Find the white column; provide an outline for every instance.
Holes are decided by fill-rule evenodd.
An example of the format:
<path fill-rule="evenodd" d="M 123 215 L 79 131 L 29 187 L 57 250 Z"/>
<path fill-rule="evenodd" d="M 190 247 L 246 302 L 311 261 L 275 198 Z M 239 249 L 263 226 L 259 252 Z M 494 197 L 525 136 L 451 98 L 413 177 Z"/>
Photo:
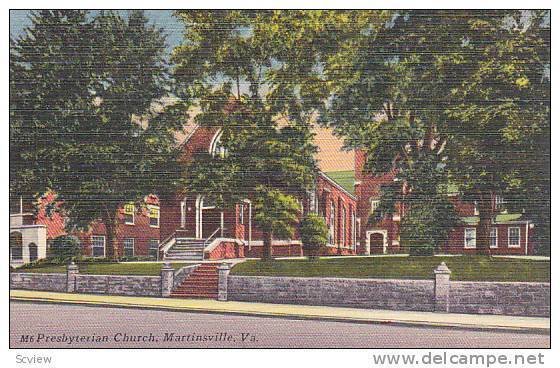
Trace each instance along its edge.
<path fill-rule="evenodd" d="M 221 237 L 225 236 L 224 235 L 224 213 L 222 210 L 220 213 L 220 229 Z"/>
<path fill-rule="evenodd" d="M 249 219 L 248 217 L 249 225 L 249 231 L 248 240 L 249 250 L 251 250 L 252 232 L 252 202 L 249 201 Z"/>

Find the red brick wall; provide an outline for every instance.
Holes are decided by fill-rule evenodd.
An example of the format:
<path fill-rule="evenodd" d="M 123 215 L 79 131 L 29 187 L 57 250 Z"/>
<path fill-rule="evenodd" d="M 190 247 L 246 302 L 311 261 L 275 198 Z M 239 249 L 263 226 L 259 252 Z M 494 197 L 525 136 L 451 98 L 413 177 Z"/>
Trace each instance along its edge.
<path fill-rule="evenodd" d="M 134 256 L 149 256 L 149 245 L 150 239 L 160 239 L 160 228 L 149 226 L 149 216 L 147 210 L 143 209 L 136 213 L 135 212 L 134 225 L 129 225 L 124 223 L 124 217 L 122 213 L 119 215 L 117 231 L 117 238 L 119 249 L 119 255 L 124 255 L 123 242 L 125 238 L 134 238 Z M 104 224 L 96 222 L 92 224 L 90 231 L 77 234 L 82 244 L 84 256 L 92 256 L 91 240 L 91 236 L 106 236 L 106 230 Z M 106 252 L 109 245 L 107 237 L 105 240 Z M 160 218 L 161 220 L 161 211 Z"/>
<path fill-rule="evenodd" d="M 498 248 L 491 248 L 491 253 L 498 255 L 525 255 L 525 245 L 527 244 L 527 254 L 532 255 L 534 245 L 531 239 L 534 229 L 531 229 L 529 223 L 528 243 L 526 241 L 527 223 L 520 223 L 518 224 L 498 224 L 494 225 L 498 230 Z M 478 250 L 464 247 L 464 228 L 476 228 L 476 225 L 468 226 L 459 226 L 450 232 L 448 240 L 445 245 L 441 250 L 443 253 L 460 254 L 476 254 Z M 508 247 L 508 236 L 510 227 L 519 227 L 520 231 L 520 247 Z"/>
<path fill-rule="evenodd" d="M 321 175 L 317 177 L 316 190 L 316 197 L 319 202 L 319 214 L 323 216 L 328 227 L 330 223 L 331 211 L 331 203 L 334 204 L 334 239 L 333 244 L 338 253 L 342 254 L 354 249 L 352 229 L 352 213 L 356 211 L 356 199 L 338 186 L 334 184 L 328 179 Z"/>
<path fill-rule="evenodd" d="M 357 183 L 355 190 L 357 199 L 358 197 L 357 208 L 358 217 L 361 222 L 361 231 L 359 237 L 359 246 L 357 250 L 358 255 L 366 253 L 367 236 L 367 231 L 372 230 L 387 230 L 387 249 L 388 253 L 400 252 L 400 245 L 393 245 L 393 241 L 398 241 L 398 234 L 399 224 L 389 217 L 375 224 L 368 224 L 369 219 L 371 212 L 371 198 L 379 199 L 381 186 L 392 182 L 395 176 L 393 172 L 386 173 L 378 176 L 374 176 L 365 172 L 364 169 L 366 158 L 365 152 L 360 150 L 355 150 L 355 175 Z M 382 252 L 382 249 L 370 249 L 370 253 L 377 253 Z M 402 209 L 398 208 L 396 213 L 401 213 Z"/>

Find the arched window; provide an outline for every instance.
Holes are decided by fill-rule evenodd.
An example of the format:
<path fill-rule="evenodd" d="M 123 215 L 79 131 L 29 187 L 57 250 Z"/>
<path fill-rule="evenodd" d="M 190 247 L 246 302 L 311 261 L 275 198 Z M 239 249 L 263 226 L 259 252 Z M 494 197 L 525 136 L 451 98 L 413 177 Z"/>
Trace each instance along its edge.
<path fill-rule="evenodd" d="M 218 156 L 219 157 L 223 158 L 227 156 L 227 150 L 222 143 L 221 139 L 222 137 L 223 132 L 224 131 L 220 130 L 215 135 L 211 143 L 210 148 L 210 154 L 214 157 Z"/>
<path fill-rule="evenodd" d="M 10 233 L 10 243 L 11 259 L 14 260 L 22 260 L 23 258 L 23 253 L 22 234 L 19 232 L 14 232 Z"/>

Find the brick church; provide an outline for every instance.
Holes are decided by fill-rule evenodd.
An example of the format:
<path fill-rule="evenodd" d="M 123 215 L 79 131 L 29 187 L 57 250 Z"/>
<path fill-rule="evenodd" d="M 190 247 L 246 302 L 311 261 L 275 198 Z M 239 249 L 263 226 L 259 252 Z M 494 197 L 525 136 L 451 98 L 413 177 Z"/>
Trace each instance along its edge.
<path fill-rule="evenodd" d="M 119 254 L 126 257 L 148 257 L 152 259 L 183 260 L 220 259 L 262 256 L 263 243 L 261 230 L 253 223 L 253 209 L 250 197 L 239 203 L 232 209 L 220 211 L 211 198 L 181 191 L 171 198 L 146 197 L 147 208 L 136 208 L 131 204 L 123 207 L 119 214 L 118 236 Z M 391 173 L 375 176 L 364 173 L 365 153 L 360 151 L 344 154 L 340 152 L 340 144 L 328 144 L 335 138 L 329 133 L 316 142 L 323 154 L 318 157 L 324 171 L 316 175 L 314 188 L 300 200 L 303 212 L 311 211 L 319 214 L 324 218 L 329 230 L 328 244 L 319 251 L 323 255 L 360 255 L 402 253 L 407 252 L 400 243 L 399 229 L 403 211 L 402 205 L 392 216 L 387 216 L 377 223 L 369 223 L 370 215 L 380 203 L 380 186 L 391 182 L 394 177 Z M 64 219 L 59 215 L 47 216 L 43 207 L 35 214 L 23 204 L 10 207 L 10 264 L 16 266 L 46 257 L 49 242 L 57 236 L 65 234 Z M 535 225 L 521 214 L 509 214 L 502 210 L 504 199 L 496 194 L 492 200 L 497 215 L 491 231 L 492 254 L 515 255 L 531 255 L 535 249 L 532 239 Z M 476 228 L 478 221 L 477 203 L 462 200 L 458 191 L 450 188 L 448 195 L 463 223 L 451 231 L 446 242 L 438 249 L 438 253 L 467 254 L 476 252 Z M 220 130 L 188 123 L 183 134 L 177 136 L 184 162 L 189 162 L 198 151 L 221 155 Z M 104 225 L 94 221 L 88 231 L 75 234 L 81 243 L 84 257 L 106 257 L 107 240 Z M 274 239 L 272 255 L 276 257 L 305 255 L 297 231 L 293 239 Z M 353 164 L 353 170 L 336 171 L 343 154 L 346 167 Z M 46 203 L 54 200 L 51 192 L 40 199 Z"/>
<path fill-rule="evenodd" d="M 391 173 L 375 176 L 364 173 L 365 152 L 354 151 L 354 169 L 345 180 L 336 180 L 338 175 L 321 172 L 317 174 L 314 187 L 305 198 L 301 198 L 303 212 L 312 211 L 323 216 L 329 230 L 329 243 L 319 252 L 324 255 L 355 255 L 401 253 L 407 251 L 400 245 L 399 228 L 404 208 L 400 208 L 391 216 L 387 216 L 377 223 L 370 223 L 368 219 L 379 203 L 381 185 L 391 182 L 394 177 Z M 216 259 L 261 256 L 263 244 L 261 232 L 252 220 L 252 204 L 249 198 L 237 204 L 232 210 L 218 210 L 213 200 L 193 193 L 180 192 L 172 198 L 160 198 L 161 214 L 160 232 L 161 236 L 160 250 L 164 259 Z M 496 195 L 493 199 L 495 208 L 498 214 L 491 233 L 492 254 L 533 254 L 532 232 L 534 227 L 531 221 L 518 214 L 501 213 L 502 198 Z M 444 253 L 467 254 L 476 252 L 476 227 L 478 220 L 476 202 L 463 201 L 457 191 L 450 190 L 448 195 L 462 219 L 462 224 L 451 231 L 448 239 L 438 252 Z M 184 161 L 188 162 L 197 152 L 206 152 L 213 155 L 221 154 L 220 129 L 192 126 L 181 147 Z M 296 232 L 294 239 L 274 239 L 272 255 L 277 257 L 305 255 Z"/>

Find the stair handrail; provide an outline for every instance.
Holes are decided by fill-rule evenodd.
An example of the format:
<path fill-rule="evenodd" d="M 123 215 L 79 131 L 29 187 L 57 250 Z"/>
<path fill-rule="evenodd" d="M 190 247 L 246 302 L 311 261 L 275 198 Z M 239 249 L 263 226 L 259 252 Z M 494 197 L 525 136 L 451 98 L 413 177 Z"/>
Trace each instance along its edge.
<path fill-rule="evenodd" d="M 166 254 L 169 249 L 174 244 L 170 241 L 173 240 L 175 237 L 176 231 L 174 231 L 162 241 L 159 246 L 158 254 L 159 256 L 159 251 L 162 251 L 165 257 Z"/>
<path fill-rule="evenodd" d="M 221 227 L 221 226 L 217 228 L 204 242 L 204 246 L 206 247 L 206 246 L 209 242 L 216 234 L 218 231 L 226 229 L 225 228 Z"/>

